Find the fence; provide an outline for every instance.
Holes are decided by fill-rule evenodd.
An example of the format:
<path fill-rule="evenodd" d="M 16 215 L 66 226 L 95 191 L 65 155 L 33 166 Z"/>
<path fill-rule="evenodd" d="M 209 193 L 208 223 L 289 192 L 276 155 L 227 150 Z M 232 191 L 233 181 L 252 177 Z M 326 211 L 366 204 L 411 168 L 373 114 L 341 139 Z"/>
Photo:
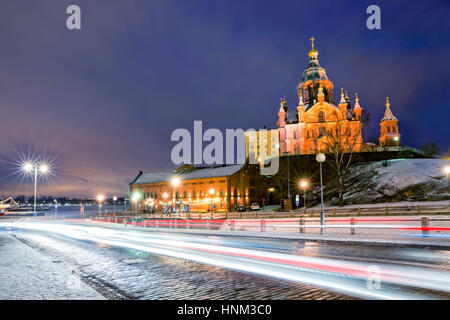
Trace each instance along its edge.
<path fill-rule="evenodd" d="M 257 220 L 213 219 L 150 219 L 131 217 L 95 217 L 92 221 L 120 224 L 147 228 L 192 229 L 216 230 L 227 231 L 257 231 L 264 232 L 270 229 L 280 232 L 288 232 L 307 233 L 307 229 L 339 229 L 353 235 L 362 230 L 384 230 L 421 231 L 423 235 L 430 235 L 430 232 L 450 232 L 450 227 L 440 225 L 450 221 L 450 218 L 434 218 L 424 217 L 412 219 L 413 218 L 376 218 L 372 219 L 360 218 L 338 219 L 326 219 L 323 227 L 318 220 L 306 219 L 302 218 L 298 219 L 280 220 L 273 219 L 269 220 L 261 219 Z M 438 225 L 432 226 L 433 223 Z"/>

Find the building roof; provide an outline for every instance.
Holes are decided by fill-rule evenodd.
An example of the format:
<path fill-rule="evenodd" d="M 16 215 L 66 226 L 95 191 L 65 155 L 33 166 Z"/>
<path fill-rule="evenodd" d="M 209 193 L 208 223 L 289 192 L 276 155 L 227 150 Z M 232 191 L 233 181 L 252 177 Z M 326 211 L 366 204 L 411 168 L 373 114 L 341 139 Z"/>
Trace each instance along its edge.
<path fill-rule="evenodd" d="M 220 167 L 196 169 L 186 172 L 178 173 L 168 172 L 152 173 L 142 174 L 131 184 L 145 184 L 161 182 L 168 182 L 172 177 L 176 176 L 183 180 L 189 180 L 206 178 L 221 177 L 230 176 L 239 171 L 243 166 L 243 164 L 238 164 L 236 165 L 224 166 Z"/>
<path fill-rule="evenodd" d="M 389 98 L 387 96 L 386 99 L 386 108 L 384 116 L 381 121 L 385 121 L 386 120 L 390 121 L 394 121 L 398 120 L 393 114 L 390 108 Z"/>

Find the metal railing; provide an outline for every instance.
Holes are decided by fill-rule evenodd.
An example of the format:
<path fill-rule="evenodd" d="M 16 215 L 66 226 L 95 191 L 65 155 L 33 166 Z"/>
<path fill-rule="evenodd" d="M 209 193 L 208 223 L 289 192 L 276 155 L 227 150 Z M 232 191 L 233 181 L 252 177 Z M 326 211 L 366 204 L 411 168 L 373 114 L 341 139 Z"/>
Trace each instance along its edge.
<path fill-rule="evenodd" d="M 256 231 L 265 232 L 268 228 L 284 230 L 286 232 L 290 232 L 307 233 L 306 229 L 347 229 L 351 235 L 355 235 L 357 230 L 373 229 L 421 231 L 423 235 L 428 235 L 432 232 L 450 232 L 450 226 L 430 226 L 434 222 L 449 222 L 450 218 L 437 218 L 421 217 L 420 219 L 402 218 L 398 219 L 392 218 L 375 218 L 371 219 L 361 218 L 337 219 L 327 219 L 322 226 L 318 220 L 304 219 L 277 220 L 275 219 L 267 220 L 263 219 L 255 220 L 215 219 L 150 219 L 131 217 L 96 217 L 91 221 L 120 224 L 147 228 L 192 229 L 220 230 L 225 231 Z"/>

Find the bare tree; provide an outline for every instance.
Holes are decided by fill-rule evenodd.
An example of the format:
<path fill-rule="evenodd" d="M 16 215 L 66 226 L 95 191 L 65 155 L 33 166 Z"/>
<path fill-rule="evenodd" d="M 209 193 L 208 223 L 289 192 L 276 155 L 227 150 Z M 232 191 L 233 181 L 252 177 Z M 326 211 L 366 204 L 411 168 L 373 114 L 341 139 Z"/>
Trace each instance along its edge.
<path fill-rule="evenodd" d="M 440 153 L 440 149 L 436 143 L 432 141 L 427 141 L 422 145 L 421 149 L 427 157 L 434 157 L 438 154 Z"/>
<path fill-rule="evenodd" d="M 344 118 L 338 117 L 336 122 L 332 124 L 326 129 L 324 128 L 320 130 L 321 134 L 318 139 L 319 149 L 330 157 L 330 160 L 326 162 L 334 169 L 337 177 L 337 184 L 339 199 L 339 205 L 341 208 L 344 204 L 344 200 L 343 196 L 344 192 L 344 187 L 348 172 L 352 159 L 353 152 L 357 151 L 357 149 L 361 147 L 362 140 L 361 135 L 361 125 L 360 121 L 355 127 L 355 122 L 348 121 Z"/>

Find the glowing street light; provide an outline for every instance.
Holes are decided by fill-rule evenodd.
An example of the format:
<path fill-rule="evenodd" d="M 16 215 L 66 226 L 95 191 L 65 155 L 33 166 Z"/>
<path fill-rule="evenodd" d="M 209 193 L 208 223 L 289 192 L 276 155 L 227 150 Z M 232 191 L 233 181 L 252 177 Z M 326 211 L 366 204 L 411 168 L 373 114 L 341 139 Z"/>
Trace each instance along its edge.
<path fill-rule="evenodd" d="M 101 194 L 97 196 L 98 205 L 99 209 L 99 213 L 101 217 L 101 213 L 102 203 L 103 202 L 105 198 L 104 195 Z"/>
<path fill-rule="evenodd" d="M 444 173 L 445 172 L 447 176 L 447 179 L 448 191 L 447 191 L 450 195 L 450 182 L 449 178 L 450 172 L 450 166 L 446 166 L 444 169 Z M 450 198 L 449 200 L 449 208 L 450 206 Z"/>
<path fill-rule="evenodd" d="M 211 220 L 213 217 L 214 210 L 213 205 L 213 197 L 215 192 L 214 188 L 210 188 L 209 191 L 208 191 L 211 196 L 211 202 L 210 206 L 211 214 Z"/>
<path fill-rule="evenodd" d="M 138 192 L 134 192 L 132 196 L 131 200 L 134 204 L 135 210 L 135 214 L 137 214 L 137 204 L 140 198 L 140 193 Z"/>
<path fill-rule="evenodd" d="M 35 161 L 33 162 L 27 162 L 23 164 L 23 170 L 27 173 L 34 173 L 34 214 L 36 214 L 36 205 L 37 189 L 37 185 L 38 173 L 42 174 L 42 175 L 46 174 L 49 170 L 49 166 L 47 164 L 43 163 L 39 163 Z"/>
<path fill-rule="evenodd" d="M 322 170 L 322 164 L 326 159 L 326 158 L 325 154 L 321 153 L 318 153 L 316 157 L 316 161 L 319 162 L 320 166 L 320 178 L 321 198 L 321 234 L 324 235 L 325 233 L 325 220 L 323 204 L 323 189 Z"/>
<path fill-rule="evenodd" d="M 116 203 L 118 199 L 118 197 L 117 196 L 113 196 L 113 198 L 114 210 L 116 210 Z"/>
<path fill-rule="evenodd" d="M 171 198 L 173 201 L 173 189 L 177 187 L 180 183 L 180 179 L 177 177 L 173 177 L 171 180 L 171 187 L 172 185 L 171 192 Z M 174 207 L 176 211 L 176 198 L 173 202 L 174 205 L 172 209 L 172 201 L 171 204 L 171 210 L 170 214 L 172 215 Z"/>
<path fill-rule="evenodd" d="M 307 180 L 303 179 L 304 180 L 301 180 L 299 184 L 302 189 L 303 189 L 304 193 L 304 214 L 306 214 L 306 190 L 308 186 L 308 184 L 309 184 Z"/>
<path fill-rule="evenodd" d="M 171 179 L 171 185 L 175 187 L 177 187 L 180 183 L 180 179 L 176 177 L 175 177 Z"/>

